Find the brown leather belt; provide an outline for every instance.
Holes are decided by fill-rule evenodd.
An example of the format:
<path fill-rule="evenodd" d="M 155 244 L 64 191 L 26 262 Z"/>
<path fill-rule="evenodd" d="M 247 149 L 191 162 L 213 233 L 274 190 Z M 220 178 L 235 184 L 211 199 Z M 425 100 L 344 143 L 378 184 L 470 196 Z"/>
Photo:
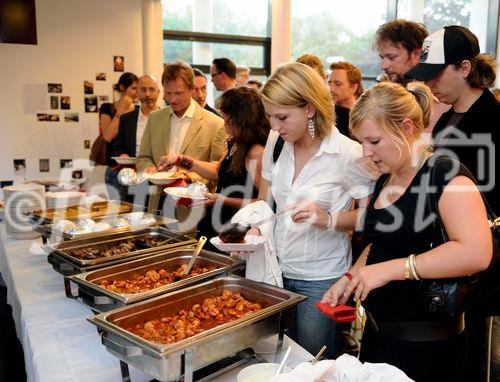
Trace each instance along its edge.
<path fill-rule="evenodd" d="M 444 340 L 460 334 L 464 331 L 465 326 L 464 315 L 443 320 L 435 321 L 391 321 L 377 320 L 367 311 L 368 320 L 377 333 L 384 336 L 393 338 L 404 341 L 422 342 Z"/>

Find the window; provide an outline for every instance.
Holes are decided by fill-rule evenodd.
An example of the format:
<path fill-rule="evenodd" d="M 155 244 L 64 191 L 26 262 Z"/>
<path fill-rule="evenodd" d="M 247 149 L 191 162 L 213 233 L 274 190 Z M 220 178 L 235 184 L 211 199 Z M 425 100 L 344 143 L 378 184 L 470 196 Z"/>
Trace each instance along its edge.
<path fill-rule="evenodd" d="M 397 17 L 411 20 L 422 21 L 427 27 L 429 33 L 436 31 L 448 25 L 461 25 L 470 29 L 478 37 L 482 52 L 494 53 L 496 50 L 496 43 L 499 0 L 493 0 L 398 0 L 397 9 Z"/>
<path fill-rule="evenodd" d="M 268 37 L 268 0 L 230 0 L 162 0 L 163 8 L 163 29 L 170 30 L 226 34 L 245 36 Z"/>
<path fill-rule="evenodd" d="M 246 0 L 233 0 L 229 2 L 224 0 L 162 0 L 163 10 L 164 50 L 164 62 L 181 59 L 200 69 L 207 74 L 209 85 L 208 100 L 210 104 L 217 95 L 210 82 L 209 70 L 212 60 L 219 57 L 226 57 L 232 60 L 237 65 L 243 65 L 251 68 L 251 79 L 262 79 L 262 75 L 270 75 L 270 54 L 271 40 L 268 36 L 269 27 L 268 12 L 270 0 L 254 0 L 250 3 Z"/>
<path fill-rule="evenodd" d="M 370 1 L 358 0 L 351 0 L 347 2 L 340 0 L 292 0 L 292 58 L 295 59 L 302 54 L 311 53 L 320 56 L 327 70 L 331 62 L 338 61 L 348 61 L 360 68 L 364 78 L 374 79 L 380 72 L 378 55 L 373 49 L 373 37 L 376 30 L 380 25 L 386 22 L 387 0 L 374 0 Z"/>

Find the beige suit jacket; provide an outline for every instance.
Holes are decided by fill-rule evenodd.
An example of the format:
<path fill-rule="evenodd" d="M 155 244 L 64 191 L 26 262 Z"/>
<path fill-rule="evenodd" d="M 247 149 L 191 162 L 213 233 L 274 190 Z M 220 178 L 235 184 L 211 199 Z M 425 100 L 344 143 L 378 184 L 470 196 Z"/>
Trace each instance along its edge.
<path fill-rule="evenodd" d="M 191 123 L 186 133 L 181 149 L 180 153 L 202 161 L 208 161 L 217 162 L 222 156 L 227 148 L 226 143 L 227 137 L 224 126 L 223 120 L 218 116 L 201 108 L 195 101 L 195 109 Z M 137 164 L 138 171 L 141 171 L 147 167 L 158 164 L 161 157 L 169 153 L 170 131 L 170 118 L 173 111 L 169 107 L 153 112 L 149 116 L 148 121 L 140 145 Z M 188 176 L 194 181 L 201 181 L 207 184 L 207 181 L 191 171 Z"/>

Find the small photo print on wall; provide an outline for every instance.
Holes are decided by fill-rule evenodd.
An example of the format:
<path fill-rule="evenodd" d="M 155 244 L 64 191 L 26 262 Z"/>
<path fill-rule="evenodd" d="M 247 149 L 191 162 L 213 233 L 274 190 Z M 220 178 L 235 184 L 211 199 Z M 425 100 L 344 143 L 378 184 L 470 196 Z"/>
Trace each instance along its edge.
<path fill-rule="evenodd" d="M 50 160 L 48 159 L 39 159 L 39 172 L 50 172 Z"/>
<path fill-rule="evenodd" d="M 71 107 L 70 97 L 68 96 L 61 96 L 60 99 L 60 103 L 61 109 L 65 110 L 69 110 Z"/>
<path fill-rule="evenodd" d="M 48 93 L 62 93 L 62 84 L 58 83 L 48 83 Z"/>
<path fill-rule="evenodd" d="M 60 168 L 63 169 L 73 168 L 73 160 L 71 159 L 60 159 Z"/>
<path fill-rule="evenodd" d="M 26 177 L 26 160 L 24 159 L 15 159 L 13 160 L 14 168 L 14 177 L 17 179 L 25 179 Z"/>
<path fill-rule="evenodd" d="M 83 177 L 83 171 L 81 170 L 75 170 L 73 171 L 72 172 L 72 179 L 82 179 Z"/>
<path fill-rule="evenodd" d="M 37 113 L 37 121 L 44 122 L 48 121 L 48 114 L 44 113 Z"/>
<path fill-rule="evenodd" d="M 48 121 L 53 122 L 58 122 L 60 121 L 60 117 L 59 114 L 48 114 Z"/>
<path fill-rule="evenodd" d="M 65 114 L 64 112 L 64 122 L 79 122 L 79 114 L 77 113 L 70 113 L 66 112 Z"/>
<path fill-rule="evenodd" d="M 59 97 L 57 96 L 50 96 L 50 108 L 53 109 L 58 109 L 59 107 Z"/>
<path fill-rule="evenodd" d="M 124 56 L 114 56 L 114 71 L 117 72 L 123 72 L 124 70 Z"/>
<path fill-rule="evenodd" d="M 89 112 L 96 113 L 98 112 L 97 100 L 97 96 L 85 96 L 85 112 Z"/>
<path fill-rule="evenodd" d="M 84 140 L 84 149 L 89 149 L 91 148 L 90 144 L 90 140 Z"/>
<path fill-rule="evenodd" d="M 97 74 L 96 72 L 96 78 L 94 78 L 98 81 L 106 81 L 106 73 L 102 72 L 98 72 Z"/>
<path fill-rule="evenodd" d="M 84 94 L 94 94 L 94 86 L 93 82 L 89 81 L 84 81 Z"/>

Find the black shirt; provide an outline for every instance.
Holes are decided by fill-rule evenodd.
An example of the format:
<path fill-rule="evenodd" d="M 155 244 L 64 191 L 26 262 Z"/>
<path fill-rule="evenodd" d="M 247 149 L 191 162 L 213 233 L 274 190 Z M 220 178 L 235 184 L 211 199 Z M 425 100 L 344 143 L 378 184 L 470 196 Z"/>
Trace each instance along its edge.
<path fill-rule="evenodd" d="M 417 173 L 406 191 L 391 205 L 386 208 L 375 209 L 374 204 L 388 178 L 388 174 L 382 175 L 377 181 L 374 192 L 366 213 L 364 232 L 366 236 L 366 242 L 372 244 L 366 264 L 370 265 L 425 252 L 429 250 L 435 238 L 435 232 L 432 222 L 433 220 L 427 205 L 428 187 L 429 182 L 428 177 L 431 159 L 428 159 Z M 384 286 L 372 291 L 362 305 L 378 319 L 392 321 L 429 321 L 439 319 L 438 315 L 430 312 L 427 305 L 423 300 L 420 291 L 420 281 L 392 281 Z M 439 200 L 444 188 L 453 177 L 449 177 L 450 173 L 461 175 L 465 174 L 463 167 L 456 169 L 450 160 L 441 161 L 435 173 L 436 200 Z"/>

